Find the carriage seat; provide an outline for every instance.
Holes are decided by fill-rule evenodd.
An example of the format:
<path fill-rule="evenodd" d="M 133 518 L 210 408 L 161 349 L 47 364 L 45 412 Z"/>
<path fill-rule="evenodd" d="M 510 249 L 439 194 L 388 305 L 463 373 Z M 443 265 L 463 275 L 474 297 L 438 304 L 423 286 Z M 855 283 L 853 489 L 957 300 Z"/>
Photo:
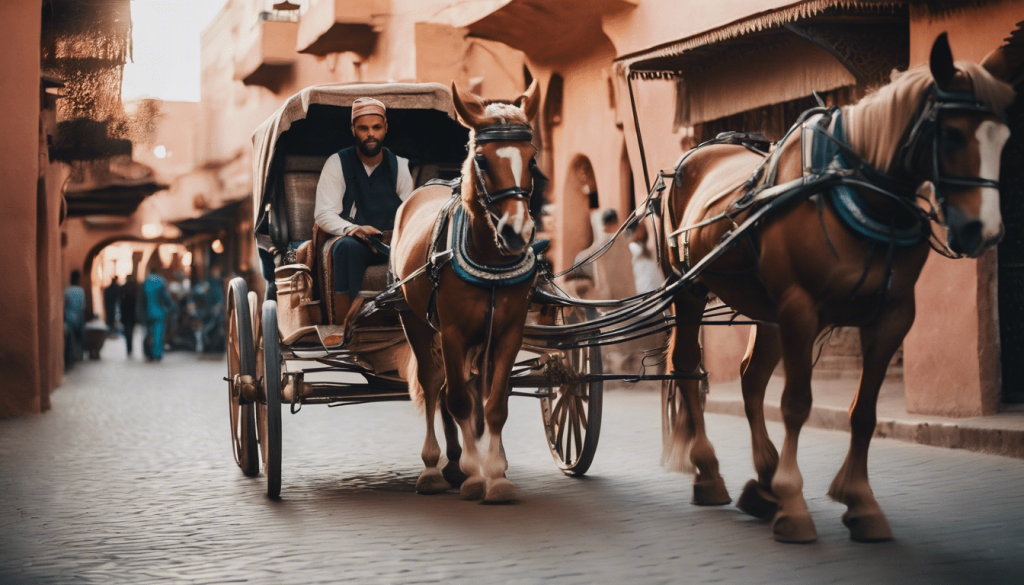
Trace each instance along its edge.
<path fill-rule="evenodd" d="M 284 191 L 287 215 L 287 237 L 290 249 L 294 250 L 304 242 L 312 239 L 317 184 L 323 167 L 329 156 L 320 156 L 290 155 L 284 159 Z M 359 296 L 371 297 L 387 288 L 388 278 L 388 269 L 386 264 L 369 266 L 361 287 L 362 291 Z M 410 169 L 416 186 L 439 175 L 439 168 L 434 165 L 413 165 Z"/>

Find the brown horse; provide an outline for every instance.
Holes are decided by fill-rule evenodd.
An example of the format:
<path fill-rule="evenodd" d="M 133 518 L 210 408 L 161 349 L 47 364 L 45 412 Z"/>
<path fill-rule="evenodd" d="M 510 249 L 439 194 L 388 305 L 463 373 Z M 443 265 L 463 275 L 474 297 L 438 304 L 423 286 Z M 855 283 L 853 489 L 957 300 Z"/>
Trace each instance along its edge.
<path fill-rule="evenodd" d="M 422 455 L 425 467 L 415 486 L 419 493 L 440 493 L 461 482 L 462 497 L 491 503 L 513 501 L 517 489 L 505 476 L 507 465 L 500 435 L 507 418 L 509 375 L 521 345 L 535 270 L 524 271 L 500 285 L 472 284 L 457 273 L 458 263 L 452 259 L 430 278 L 419 276 L 401 286 L 410 310 L 402 313 L 402 322 L 416 360 L 406 375 L 414 399 L 425 402 L 427 433 Z M 529 212 L 535 166 L 530 124 L 539 104 L 536 82 L 513 102 L 488 101 L 459 90 L 453 82 L 453 102 L 460 121 L 470 129 L 469 154 L 462 169 L 460 212 L 468 228 L 464 255 L 488 277 L 486 267 L 507 268 L 534 258 L 529 246 L 535 234 L 535 222 Z M 427 262 L 435 222 L 453 193 L 447 186 L 427 186 L 415 192 L 398 210 L 392 250 L 392 269 L 399 280 L 410 276 Z M 440 452 L 434 429 L 434 415 L 440 396 L 445 396 L 442 412 L 449 462 L 443 473 L 437 468 Z M 436 332 L 430 323 L 431 299 L 436 285 Z M 490 437 L 485 455 L 477 447 L 485 427 Z M 460 448 L 458 432 L 452 422 L 453 417 L 462 433 L 464 451 Z"/>
<path fill-rule="evenodd" d="M 842 519 L 855 541 L 873 541 L 891 539 L 891 531 L 867 481 L 867 453 L 876 422 L 876 400 L 888 364 L 915 319 L 914 287 L 929 252 L 930 223 L 924 218 L 922 201 L 934 197 L 951 252 L 975 258 L 1002 237 L 998 187 L 1000 153 L 1009 133 L 1000 115 L 1015 97 L 1009 85 L 997 80 L 1000 58 L 989 56 L 982 65 L 954 61 L 944 34 L 933 45 L 929 66 L 911 69 L 856 104 L 827 113 L 834 120 L 840 117 L 849 150 L 825 140 L 853 163 L 862 182 L 848 192 L 860 204 L 854 211 L 876 218 L 874 238 L 864 226 L 846 221 L 828 189 L 792 202 L 767 217 L 700 273 L 699 283 L 735 310 L 753 319 L 773 323 L 755 326 L 741 368 L 741 386 L 752 437 L 756 479 L 748 482 L 737 505 L 746 512 L 772 522 L 773 538 L 785 542 L 810 542 L 818 537 L 802 493 L 803 481 L 797 463 L 798 436 L 811 410 L 812 355 L 816 337 L 829 326 L 858 326 L 864 360 L 860 384 L 850 412 L 851 444 L 845 461 L 830 487 L 829 497 L 849 507 Z M 778 185 L 803 176 L 806 132 L 794 132 L 765 158 L 740 145 L 715 144 L 692 151 L 678 165 L 672 188 L 662 206 L 666 230 L 679 240 L 662 240 L 666 271 L 685 271 L 681 258 L 691 267 L 711 252 L 729 231 L 758 210 L 757 203 L 743 207 L 744 183 L 776 158 Z M 720 505 L 730 501 L 705 429 L 696 381 L 679 381 L 683 407 L 667 444 L 666 461 L 677 469 L 696 467 L 693 504 Z M 675 297 L 676 326 L 669 351 L 674 372 L 696 373 L 702 364 L 698 333 L 707 295 L 696 287 Z M 785 434 L 781 457 L 767 435 L 763 407 L 765 387 L 781 356 L 786 380 L 781 404 Z M 726 212 L 734 221 L 707 221 Z"/>

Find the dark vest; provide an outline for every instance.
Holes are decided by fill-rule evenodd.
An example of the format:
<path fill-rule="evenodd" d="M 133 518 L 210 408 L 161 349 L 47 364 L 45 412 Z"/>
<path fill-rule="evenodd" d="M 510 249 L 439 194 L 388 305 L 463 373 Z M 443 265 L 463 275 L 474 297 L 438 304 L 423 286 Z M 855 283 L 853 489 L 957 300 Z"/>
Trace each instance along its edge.
<path fill-rule="evenodd" d="M 382 231 L 393 230 L 396 212 L 402 201 L 397 192 L 398 161 L 396 156 L 386 148 L 382 151 L 384 155 L 380 163 L 368 177 L 358 156 L 356 146 L 338 151 L 347 190 L 343 198 L 341 217 L 357 225 L 368 225 Z"/>

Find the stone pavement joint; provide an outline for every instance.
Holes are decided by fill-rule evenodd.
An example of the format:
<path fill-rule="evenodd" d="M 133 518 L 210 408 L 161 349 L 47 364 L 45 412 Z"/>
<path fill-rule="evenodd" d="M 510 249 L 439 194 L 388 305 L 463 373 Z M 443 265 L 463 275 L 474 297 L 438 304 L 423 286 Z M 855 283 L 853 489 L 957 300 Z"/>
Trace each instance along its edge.
<path fill-rule="evenodd" d="M 333 409 L 310 405 L 295 416 L 283 412 L 282 499 L 267 499 L 265 477 L 245 478 L 231 458 L 224 362 L 171 352 L 160 365 L 127 360 L 115 342 L 106 344 L 101 361 L 78 365 L 53 396 L 53 409 L 42 415 L 0 420 L 0 584 L 134 583 L 513 583 L 553 585 L 585 583 L 898 583 L 902 585 L 1019 582 L 1024 534 L 1024 467 L 1019 460 L 881 439 L 873 442 L 869 463 L 873 490 L 898 540 L 873 546 L 852 542 L 840 519 L 846 508 L 829 499 L 826 492 L 848 449 L 849 434 L 811 428 L 802 432 L 799 459 L 808 506 L 820 539 L 807 547 L 772 542 L 768 524 L 746 516 L 732 506 L 705 508 L 690 505 L 693 476 L 666 472 L 658 463 L 662 449 L 659 388 L 606 391 L 602 435 L 594 464 L 585 478 L 567 478 L 556 469 L 545 443 L 539 405 L 533 398 L 513 398 L 504 435 L 509 477 L 518 487 L 519 501 L 509 506 L 486 506 L 461 500 L 457 491 L 424 497 L 414 493 L 424 435 L 423 415 L 407 402 L 362 405 Z M 708 414 L 707 426 L 727 489 L 734 500 L 754 474 L 747 421 L 739 417 Z M 768 433 L 781 445 L 782 425 L 769 421 Z M 724 397 L 724 384 L 712 385 L 712 396 Z"/>

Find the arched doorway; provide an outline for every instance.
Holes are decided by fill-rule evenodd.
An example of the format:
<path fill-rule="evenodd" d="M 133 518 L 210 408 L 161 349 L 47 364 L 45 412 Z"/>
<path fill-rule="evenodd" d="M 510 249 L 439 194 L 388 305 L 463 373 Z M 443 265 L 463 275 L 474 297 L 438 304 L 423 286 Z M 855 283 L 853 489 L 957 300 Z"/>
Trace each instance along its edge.
<path fill-rule="evenodd" d="M 591 219 L 592 210 L 597 209 L 599 201 L 595 176 L 590 160 L 584 155 L 577 155 L 569 165 L 563 191 L 562 212 L 562 244 L 564 252 L 563 257 L 567 265 L 571 264 L 576 255 L 590 246 L 594 239 L 594 235 Z"/>

